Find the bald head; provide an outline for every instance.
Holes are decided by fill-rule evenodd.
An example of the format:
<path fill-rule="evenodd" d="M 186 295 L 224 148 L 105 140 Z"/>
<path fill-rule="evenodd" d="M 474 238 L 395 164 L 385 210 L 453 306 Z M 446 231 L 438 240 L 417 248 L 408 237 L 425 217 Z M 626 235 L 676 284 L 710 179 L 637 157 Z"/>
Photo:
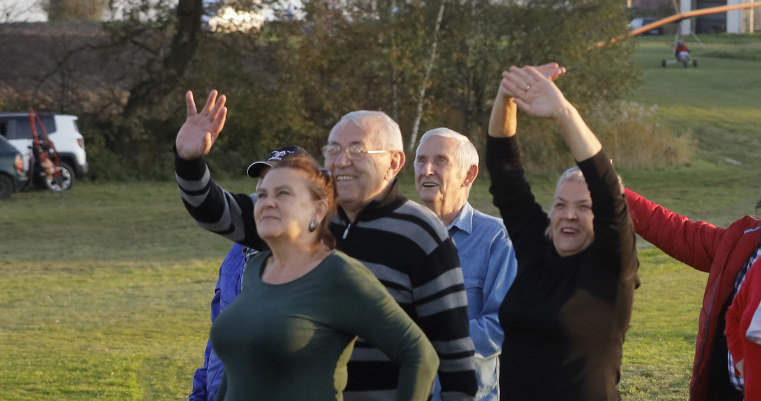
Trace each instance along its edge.
<path fill-rule="evenodd" d="M 386 114 L 380 111 L 358 110 L 349 113 L 343 116 L 334 126 L 331 130 L 329 138 L 334 136 L 335 132 L 344 128 L 348 124 L 355 124 L 362 132 L 366 133 L 367 140 L 379 149 L 388 150 L 403 151 L 403 141 L 401 132 L 397 123 Z"/>

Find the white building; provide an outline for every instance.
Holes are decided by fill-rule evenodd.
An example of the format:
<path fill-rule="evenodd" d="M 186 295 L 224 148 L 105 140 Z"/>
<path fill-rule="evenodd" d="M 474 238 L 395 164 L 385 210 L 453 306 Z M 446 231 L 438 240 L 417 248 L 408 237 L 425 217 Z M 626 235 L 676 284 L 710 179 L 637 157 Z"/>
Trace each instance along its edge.
<path fill-rule="evenodd" d="M 255 10 L 244 10 L 236 9 L 232 6 L 227 4 L 227 0 L 204 0 L 204 7 L 206 11 L 203 21 L 213 31 L 225 32 L 258 30 L 267 21 L 271 21 L 284 18 L 289 19 L 298 19 L 303 18 L 302 4 L 300 0 L 284 0 L 266 4 Z"/>
<path fill-rule="evenodd" d="M 761 31 L 761 7 L 756 7 L 738 10 L 701 16 L 684 20 L 680 24 L 681 33 L 686 35 L 692 31 L 698 33 L 717 33 L 721 32 L 732 33 L 749 33 Z M 752 0 L 680 0 L 680 10 L 683 12 L 700 9 L 730 5 L 749 4 L 755 2 Z"/>

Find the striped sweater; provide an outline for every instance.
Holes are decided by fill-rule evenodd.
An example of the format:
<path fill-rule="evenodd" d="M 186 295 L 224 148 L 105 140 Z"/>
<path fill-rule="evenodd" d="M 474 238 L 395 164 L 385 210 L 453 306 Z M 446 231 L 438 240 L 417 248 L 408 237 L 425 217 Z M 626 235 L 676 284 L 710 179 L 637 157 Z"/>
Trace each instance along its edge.
<path fill-rule="evenodd" d="M 394 182 L 391 189 L 383 199 L 370 202 L 351 223 L 341 208 L 331 224 L 331 229 L 337 241 L 337 248 L 350 256 L 359 260 L 375 274 L 399 304 L 423 330 L 435 348 L 440 359 L 439 378 L 442 384 L 442 401 L 473 400 L 477 387 L 473 357 L 475 348 L 469 335 L 466 294 L 456 248 L 446 229 L 437 217 L 426 208 L 405 198 L 398 190 L 398 184 Z M 175 156 L 175 162 L 177 179 L 183 203 L 190 214 L 201 227 L 238 243 L 262 250 L 263 242 L 257 233 L 253 216 L 253 201 L 248 194 L 231 194 L 213 182 L 203 159 L 185 160 Z M 358 339 L 348 367 L 348 381 L 343 398 L 348 401 L 394 400 L 398 376 L 397 367 L 384 354 Z"/>

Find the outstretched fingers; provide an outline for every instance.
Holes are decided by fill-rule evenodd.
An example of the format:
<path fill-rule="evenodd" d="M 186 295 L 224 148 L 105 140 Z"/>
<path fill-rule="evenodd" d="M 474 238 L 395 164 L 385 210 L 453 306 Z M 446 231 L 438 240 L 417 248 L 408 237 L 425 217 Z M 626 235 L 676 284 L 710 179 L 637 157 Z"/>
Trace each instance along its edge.
<path fill-rule="evenodd" d="M 565 67 L 561 67 L 558 63 L 552 62 L 539 66 L 535 67 L 542 75 L 549 79 L 553 81 L 566 72 Z"/>
<path fill-rule="evenodd" d="M 203 109 L 202 110 L 202 114 L 209 115 L 214 107 L 215 107 L 217 95 L 218 95 L 218 90 L 214 89 L 209 92 L 206 103 Z"/>
<path fill-rule="evenodd" d="M 226 105 L 226 96 L 224 95 L 220 95 L 222 96 L 219 96 L 218 100 L 215 104 L 214 108 L 211 111 L 211 119 L 213 120 L 217 120 L 220 116 L 223 111 L 226 110 L 225 103 Z"/>
<path fill-rule="evenodd" d="M 222 129 L 226 121 L 227 109 L 226 107 L 221 107 L 216 113 L 212 125 L 212 129 L 211 131 L 215 140 L 217 136 L 218 136 Z M 224 99 L 225 101 L 224 95 L 221 102 L 224 106 Z"/>
<path fill-rule="evenodd" d="M 178 133 L 175 142 L 177 153 L 183 159 L 190 160 L 198 158 L 208 154 L 214 142 L 223 129 L 227 117 L 226 99 L 225 95 L 220 96 L 217 90 L 212 90 L 209 94 L 204 107 L 198 112 L 191 90 L 186 93 L 187 118 Z"/>
<path fill-rule="evenodd" d="M 188 90 L 186 93 L 186 101 L 187 117 L 191 117 L 196 115 L 197 113 L 196 104 L 195 106 L 194 97 L 192 91 Z"/>
<path fill-rule="evenodd" d="M 202 111 L 202 115 L 206 118 L 211 126 L 210 130 L 212 135 L 212 139 L 216 138 L 216 137 L 221 130 L 226 119 L 227 108 L 225 107 L 226 101 L 226 96 L 222 95 L 220 96 L 218 91 L 215 89 L 210 91 L 205 105 Z"/>

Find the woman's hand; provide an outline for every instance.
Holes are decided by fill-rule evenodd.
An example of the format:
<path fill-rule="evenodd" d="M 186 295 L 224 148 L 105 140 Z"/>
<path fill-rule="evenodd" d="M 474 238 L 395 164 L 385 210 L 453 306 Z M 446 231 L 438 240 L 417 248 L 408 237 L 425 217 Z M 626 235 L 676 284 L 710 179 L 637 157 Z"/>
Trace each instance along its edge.
<path fill-rule="evenodd" d="M 518 92 L 510 86 L 509 79 L 503 78 L 498 91 L 491 113 L 488 131 L 489 135 L 495 137 L 509 137 L 515 135 L 517 128 L 517 107 L 513 93 Z M 534 67 L 537 71 L 549 80 L 553 80 L 565 73 L 566 69 L 553 62 Z M 503 71 L 503 77 L 509 77 L 510 73 Z"/>
<path fill-rule="evenodd" d="M 557 117 L 569 105 L 562 93 L 552 80 L 564 72 L 565 68 L 557 67 L 557 64 L 553 63 L 538 67 L 527 66 L 520 68 L 514 66 L 510 67 L 509 72 L 503 72 L 503 78 L 500 89 L 503 93 L 507 92 L 513 95 L 515 101 L 520 109 L 533 116 L 546 117 Z M 546 67 L 554 65 L 556 67 Z"/>
<path fill-rule="evenodd" d="M 578 161 L 586 160 L 599 152 L 602 146 L 598 139 L 586 124 L 576 109 L 564 96 L 560 90 L 552 81 L 551 77 L 561 75 L 557 72 L 548 74 L 544 73 L 537 67 L 528 66 L 521 68 L 511 66 L 508 72 L 503 73 L 503 79 L 501 85 L 505 91 L 514 95 L 513 99 L 518 108 L 533 116 L 554 118 L 558 123 L 560 128 L 560 132 L 574 157 Z M 503 136 L 510 136 L 510 130 L 514 128 L 515 124 L 509 125 L 509 119 L 505 119 Z M 494 131 L 500 133 L 497 131 L 499 119 L 494 117 Z M 492 133 L 492 125 L 490 125 L 490 136 L 500 136 Z"/>
<path fill-rule="evenodd" d="M 226 98 L 224 95 L 218 96 L 217 90 L 212 90 L 209 94 L 205 105 L 201 111 L 197 112 L 192 92 L 188 91 L 186 95 L 187 116 L 186 120 L 178 132 L 176 139 L 176 146 L 177 154 L 182 158 L 188 160 L 196 159 L 204 156 L 208 154 L 215 140 L 223 128 L 226 119 L 227 109 L 225 106 Z"/>
<path fill-rule="evenodd" d="M 553 81 L 566 72 L 566 68 L 558 65 L 560 64 L 553 62 L 538 66 L 532 66 L 544 76 L 550 80 Z M 509 97 L 514 97 L 513 93 L 505 86 L 504 79 L 500 87 L 499 92 L 502 96 Z M 510 74 L 504 70 L 502 74 L 504 78 L 506 74 Z"/>

